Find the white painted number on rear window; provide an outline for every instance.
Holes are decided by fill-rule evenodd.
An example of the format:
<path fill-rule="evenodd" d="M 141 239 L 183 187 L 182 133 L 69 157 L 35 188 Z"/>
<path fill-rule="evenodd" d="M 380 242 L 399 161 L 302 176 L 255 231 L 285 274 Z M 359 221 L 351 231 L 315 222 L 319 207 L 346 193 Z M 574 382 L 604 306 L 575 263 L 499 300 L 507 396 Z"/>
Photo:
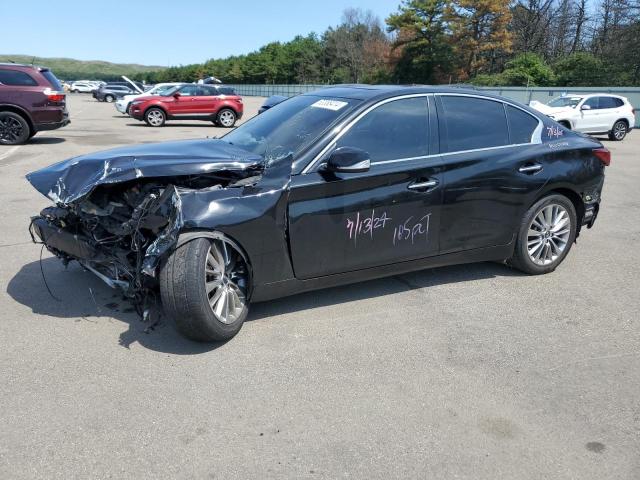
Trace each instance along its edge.
<path fill-rule="evenodd" d="M 339 110 L 348 104 L 347 102 L 332 100 L 322 99 L 312 104 L 311 107 L 322 108 L 331 110 L 335 111 Z"/>

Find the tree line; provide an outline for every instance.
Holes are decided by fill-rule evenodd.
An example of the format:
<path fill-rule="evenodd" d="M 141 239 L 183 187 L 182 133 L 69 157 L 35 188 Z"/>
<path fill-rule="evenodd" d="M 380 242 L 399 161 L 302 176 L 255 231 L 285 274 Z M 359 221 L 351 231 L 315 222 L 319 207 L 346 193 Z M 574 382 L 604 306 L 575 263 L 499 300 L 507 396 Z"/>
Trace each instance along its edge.
<path fill-rule="evenodd" d="M 357 9 L 345 9 L 340 24 L 329 28 L 321 34 L 311 33 L 286 42 L 272 42 L 249 54 L 209 60 L 201 64 L 171 67 L 163 70 L 136 74 L 137 79 L 153 83 L 169 81 L 192 81 L 212 75 L 227 83 L 252 84 L 393 83 L 421 83 L 425 84 L 470 83 L 481 85 L 543 86 L 595 86 L 610 85 L 629 86 L 640 85 L 640 0 L 404 0 L 395 12 L 383 22 L 370 12 Z"/>

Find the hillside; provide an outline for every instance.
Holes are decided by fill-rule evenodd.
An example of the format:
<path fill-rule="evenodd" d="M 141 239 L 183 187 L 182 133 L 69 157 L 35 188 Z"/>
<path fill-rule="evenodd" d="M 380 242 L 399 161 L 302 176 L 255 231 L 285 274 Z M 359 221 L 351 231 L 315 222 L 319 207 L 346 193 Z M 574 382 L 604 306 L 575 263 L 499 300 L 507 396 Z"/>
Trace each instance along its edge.
<path fill-rule="evenodd" d="M 136 64 L 121 64 L 102 61 L 85 61 L 66 58 L 51 58 L 35 57 L 27 55 L 0 54 L 0 62 L 5 62 L 12 61 L 16 63 L 34 64 L 48 67 L 52 70 L 58 78 L 66 80 L 76 80 L 80 79 L 97 80 L 116 80 L 122 75 L 132 76 L 137 74 L 157 71 L 165 69 L 164 67 L 156 66 L 148 66 Z"/>

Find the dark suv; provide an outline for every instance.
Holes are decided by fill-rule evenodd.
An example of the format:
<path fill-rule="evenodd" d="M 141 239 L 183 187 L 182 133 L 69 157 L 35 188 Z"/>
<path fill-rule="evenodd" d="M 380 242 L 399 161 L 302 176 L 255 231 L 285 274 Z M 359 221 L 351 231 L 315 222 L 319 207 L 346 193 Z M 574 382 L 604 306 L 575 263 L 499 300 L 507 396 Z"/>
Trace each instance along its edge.
<path fill-rule="evenodd" d="M 48 68 L 9 63 L 0 63 L 0 145 L 12 145 L 24 143 L 39 131 L 56 129 L 65 126 L 70 122 L 66 104 L 66 96 L 60 83 L 53 73 Z"/>

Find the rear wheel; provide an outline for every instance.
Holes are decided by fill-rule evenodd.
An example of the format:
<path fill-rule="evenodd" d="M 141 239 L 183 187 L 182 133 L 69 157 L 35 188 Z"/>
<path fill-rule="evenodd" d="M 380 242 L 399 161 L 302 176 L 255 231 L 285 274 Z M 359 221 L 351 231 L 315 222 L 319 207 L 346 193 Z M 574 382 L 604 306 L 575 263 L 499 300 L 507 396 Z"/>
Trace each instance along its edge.
<path fill-rule="evenodd" d="M 558 194 L 553 194 L 538 201 L 525 213 L 519 230 L 513 257 L 510 259 L 510 263 L 516 268 L 526 273 L 533 274 L 542 274 L 551 272 L 562 262 L 570 250 L 575 238 L 577 226 L 577 217 L 574 205 L 568 198 Z"/>
<path fill-rule="evenodd" d="M 23 117 L 17 113 L 4 111 L 5 112 L 0 112 L 0 144 L 5 145 L 16 145 L 21 144 L 27 141 L 31 136 L 29 125 Z"/>
<path fill-rule="evenodd" d="M 236 121 L 237 117 L 236 113 L 232 109 L 224 108 L 217 113 L 216 119 L 216 123 L 221 126 L 227 128 L 233 127 Z"/>
<path fill-rule="evenodd" d="M 104 100 L 109 103 L 113 103 L 115 99 L 116 98 L 112 95 L 108 94 L 109 95 L 105 95 Z"/>
<path fill-rule="evenodd" d="M 149 126 L 156 127 L 160 127 L 164 125 L 166 120 L 166 116 L 163 110 L 159 108 L 149 108 L 145 113 L 144 117 L 145 121 Z"/>
<path fill-rule="evenodd" d="M 235 336 L 240 329 L 248 313 L 249 271 L 247 260 L 233 241 L 221 235 L 217 239 L 199 238 L 191 241 L 177 248 L 169 257 L 162 267 L 160 274 L 160 289 L 163 306 L 166 312 L 174 318 L 178 330 L 185 336 L 193 340 L 206 342 L 227 340 Z"/>
<path fill-rule="evenodd" d="M 619 120 L 614 123 L 612 130 L 609 133 L 609 139 L 615 141 L 620 141 L 624 139 L 627 133 L 628 129 L 626 122 Z"/>

